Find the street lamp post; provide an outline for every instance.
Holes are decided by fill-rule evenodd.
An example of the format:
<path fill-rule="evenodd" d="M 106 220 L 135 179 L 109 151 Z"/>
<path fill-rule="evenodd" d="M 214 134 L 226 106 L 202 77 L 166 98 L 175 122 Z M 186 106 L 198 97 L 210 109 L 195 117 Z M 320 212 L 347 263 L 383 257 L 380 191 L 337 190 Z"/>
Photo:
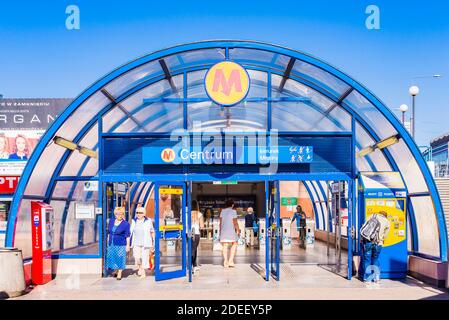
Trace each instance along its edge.
<path fill-rule="evenodd" d="M 414 139 L 415 137 L 415 99 L 416 97 L 419 93 L 419 89 L 418 87 L 414 85 L 409 88 L 409 93 L 412 97 L 412 112 L 410 121 L 411 123 L 411 134 Z"/>
<path fill-rule="evenodd" d="M 410 118 L 411 134 L 414 139 L 415 139 L 415 112 L 416 96 L 419 94 L 420 90 L 418 86 L 414 85 L 411 85 L 409 89 L 409 93 L 412 97 L 412 113 Z M 412 77 L 415 79 L 420 78 L 432 78 L 437 79 L 442 77 L 442 75 L 440 74 L 434 74 L 432 75 L 424 75 Z"/>
<path fill-rule="evenodd" d="M 408 106 L 406 104 L 402 104 L 399 108 L 402 114 L 402 123 L 405 128 L 405 114 L 408 110 Z"/>

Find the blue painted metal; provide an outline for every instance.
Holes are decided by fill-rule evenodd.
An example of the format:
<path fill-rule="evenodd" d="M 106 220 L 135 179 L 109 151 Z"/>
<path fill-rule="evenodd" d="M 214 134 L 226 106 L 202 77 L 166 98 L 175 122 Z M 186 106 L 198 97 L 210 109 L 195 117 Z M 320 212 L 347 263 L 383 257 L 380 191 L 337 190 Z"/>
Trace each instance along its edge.
<path fill-rule="evenodd" d="M 314 209 L 316 221 L 316 228 L 320 230 L 320 219 L 318 219 L 319 213 L 318 209 L 317 208 L 316 204 L 314 200 L 314 197 L 310 188 L 308 184 L 309 181 L 305 181 L 304 185 L 310 197 L 312 204 L 312 205 Z"/>
<path fill-rule="evenodd" d="M 310 185 L 311 185 L 313 190 L 315 193 L 318 200 L 320 209 L 321 209 L 321 213 L 323 226 L 323 230 L 326 230 L 325 216 L 325 212 L 323 207 L 322 202 L 317 189 L 315 185 L 315 182 L 319 183 L 317 182 L 319 181 L 310 181 Z M 318 229 L 318 224 L 317 227 Z"/>
<path fill-rule="evenodd" d="M 268 208 L 269 215 L 268 220 L 266 220 L 267 229 L 267 233 L 269 241 L 265 245 L 270 247 L 269 251 L 270 255 L 266 256 L 266 260 L 268 260 L 268 264 L 270 268 L 270 272 L 273 277 L 276 281 L 280 281 L 280 250 L 281 232 L 280 209 L 280 191 L 279 180 L 273 181 L 268 181 L 269 189 L 269 202 L 270 206 Z"/>
<path fill-rule="evenodd" d="M 189 282 L 192 282 L 192 273 L 193 269 L 192 254 L 192 237 L 194 237 L 192 227 L 192 216 L 191 212 L 192 208 L 191 206 L 192 202 L 191 196 L 192 192 L 192 183 L 188 181 L 187 186 L 187 223 L 188 229 L 187 234 L 188 232 L 187 240 L 188 238 L 187 245 L 188 267 Z"/>
<path fill-rule="evenodd" d="M 383 105 L 381 101 L 365 88 L 338 70 L 315 58 L 305 54 L 288 49 L 272 45 L 247 41 L 243 42 L 239 41 L 210 41 L 208 42 L 196 43 L 179 46 L 156 52 L 132 62 L 115 70 L 100 80 L 81 94 L 52 125 L 44 136 L 31 157 L 25 170 L 17 189 L 19 197 L 15 196 L 11 209 L 12 215 L 8 223 L 7 244 L 12 245 L 14 241 L 13 237 L 18 207 L 22 196 L 31 173 L 40 155 L 47 144 L 56 131 L 74 110 L 78 107 L 89 97 L 113 79 L 143 64 L 167 55 L 179 53 L 184 51 L 220 47 L 224 47 L 227 54 L 229 54 L 229 47 L 251 48 L 291 56 L 316 66 L 326 71 L 342 80 L 354 88 L 364 96 L 382 113 L 399 133 L 407 145 L 417 161 L 426 181 L 428 188 L 432 195 L 432 199 L 435 206 L 438 224 L 440 240 L 440 256 L 443 261 L 447 261 L 447 238 L 444 217 L 439 197 L 434 182 L 426 165 L 424 160 L 420 155 L 419 150 L 411 138 L 391 112 Z M 327 96 L 336 96 L 331 93 Z M 311 82 L 315 79 L 307 79 Z M 387 155 L 388 151 L 383 153 Z"/>
<path fill-rule="evenodd" d="M 155 212 L 160 212 L 159 201 L 159 190 L 161 186 L 166 185 L 182 187 L 183 191 L 182 197 L 181 212 L 181 220 L 184 228 L 180 231 L 181 235 L 182 243 L 181 252 L 182 260 L 180 269 L 175 271 L 165 272 L 161 271 L 160 266 L 161 268 L 160 253 L 161 252 L 160 245 L 160 241 L 162 237 L 159 224 L 159 219 L 154 219 L 155 225 L 155 280 L 158 281 L 182 277 L 186 275 L 186 231 L 187 227 L 186 220 L 186 184 L 183 182 L 160 181 L 155 183 Z"/>
<path fill-rule="evenodd" d="M 347 238 L 348 248 L 347 252 L 348 256 L 348 274 L 347 276 L 348 280 L 352 280 L 353 266 L 353 238 L 352 233 L 353 221 L 353 217 L 355 213 L 356 190 L 355 185 L 355 180 L 349 180 L 348 183 L 348 200 L 349 204 L 348 213 L 348 225 Z"/>
<path fill-rule="evenodd" d="M 318 181 L 317 184 L 321 194 L 324 200 L 326 210 L 327 218 L 328 219 L 330 219 L 330 213 L 328 209 L 328 202 L 329 200 L 327 196 L 327 192 L 324 190 L 320 181 Z M 324 227 L 323 229 L 329 232 L 332 232 L 333 228 L 331 223 L 329 223 L 330 229 L 331 230 L 327 230 L 327 226 L 326 219 L 323 220 Z M 326 185 L 328 188 L 328 184 L 326 181 Z"/>
<path fill-rule="evenodd" d="M 271 192 L 270 191 L 270 182 L 267 180 L 265 180 L 265 280 L 269 282 L 270 274 L 270 263 L 269 259 L 270 253 L 270 243 L 271 241 L 269 231 L 268 233 L 269 227 L 269 221 L 270 215 L 269 216 L 270 207 L 269 209 L 270 204 L 270 200 L 269 202 Z"/>

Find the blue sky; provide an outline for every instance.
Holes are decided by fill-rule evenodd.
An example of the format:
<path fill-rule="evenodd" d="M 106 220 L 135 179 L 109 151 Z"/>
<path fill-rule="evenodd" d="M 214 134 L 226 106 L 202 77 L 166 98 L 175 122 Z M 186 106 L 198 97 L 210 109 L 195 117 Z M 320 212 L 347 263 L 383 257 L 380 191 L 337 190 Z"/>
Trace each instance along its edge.
<path fill-rule="evenodd" d="M 422 89 L 417 101 L 417 142 L 426 146 L 431 138 L 449 131 L 449 104 L 446 97 L 449 87 L 449 0 L 388 0 L 371 0 L 255 1 L 249 0 L 205 1 L 201 0 L 187 1 L 80 1 L 35 1 L 2 1 L 0 11 L 0 92 L 6 97 L 74 97 L 107 72 L 126 62 L 149 52 L 177 44 L 208 39 L 250 39 L 274 43 L 309 53 L 326 61 L 352 76 L 370 89 L 393 110 L 403 103 L 411 104 L 407 89 L 413 82 Z M 72 3 L 78 5 L 81 12 L 81 30 L 70 31 L 65 28 L 65 8 Z M 380 30 L 367 30 L 365 8 L 373 3 L 380 8 Z M 439 79 L 413 77 L 436 74 L 444 75 Z"/>

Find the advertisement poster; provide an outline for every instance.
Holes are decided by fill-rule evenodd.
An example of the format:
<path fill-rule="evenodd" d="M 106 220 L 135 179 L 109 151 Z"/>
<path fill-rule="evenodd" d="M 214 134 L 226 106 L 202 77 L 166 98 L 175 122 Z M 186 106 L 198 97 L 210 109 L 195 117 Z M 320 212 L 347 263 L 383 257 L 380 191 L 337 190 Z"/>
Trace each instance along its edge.
<path fill-rule="evenodd" d="M 71 101 L 71 99 L 0 99 L 0 175 L 13 175 L 20 176 L 26 164 L 26 163 L 41 137 L 49 126 Z"/>

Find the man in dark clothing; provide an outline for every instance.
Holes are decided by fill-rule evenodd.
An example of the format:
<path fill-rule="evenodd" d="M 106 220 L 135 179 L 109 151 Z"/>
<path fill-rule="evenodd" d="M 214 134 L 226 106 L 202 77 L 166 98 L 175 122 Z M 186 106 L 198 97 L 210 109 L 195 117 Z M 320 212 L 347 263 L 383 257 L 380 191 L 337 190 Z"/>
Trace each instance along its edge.
<path fill-rule="evenodd" d="M 256 220 L 254 212 L 252 207 L 247 208 L 247 213 L 245 216 L 245 239 L 246 245 L 247 247 L 254 246 L 254 230 L 253 228 L 255 220 Z"/>
<path fill-rule="evenodd" d="M 299 232 L 300 247 L 305 247 L 306 229 L 306 214 L 302 209 L 302 208 L 299 204 L 296 208 L 296 212 L 295 212 L 291 222 L 292 223 L 296 220 L 297 231 Z"/>

